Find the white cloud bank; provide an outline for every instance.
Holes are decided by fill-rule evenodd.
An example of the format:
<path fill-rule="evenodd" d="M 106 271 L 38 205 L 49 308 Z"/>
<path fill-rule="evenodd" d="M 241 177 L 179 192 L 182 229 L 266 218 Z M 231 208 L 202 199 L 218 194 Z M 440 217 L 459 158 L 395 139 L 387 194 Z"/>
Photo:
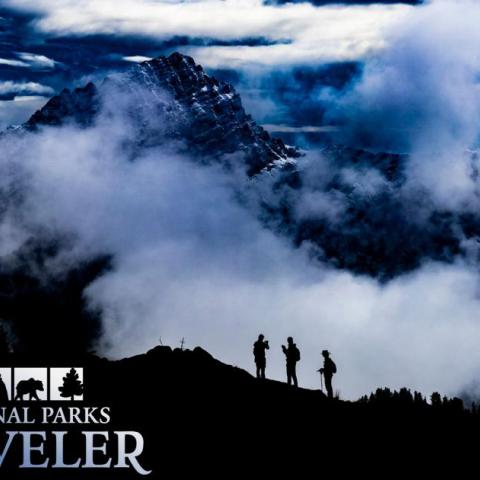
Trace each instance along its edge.
<path fill-rule="evenodd" d="M 76 245 L 55 267 L 95 253 L 114 252 L 114 268 L 88 288 L 88 300 L 102 310 L 105 331 L 99 343 L 102 352 L 116 357 L 141 352 L 162 340 L 176 345 L 183 336 L 190 347 L 199 344 L 224 360 L 253 371 L 251 345 L 260 331 L 271 340 L 267 371 L 269 376 L 284 379 L 284 360 L 279 347 L 289 334 L 294 336 L 303 354 L 298 376 L 302 385 L 318 386 L 319 380 L 315 371 L 320 365 L 320 351 L 324 348 L 331 350 L 340 370 L 334 382 L 344 397 L 355 397 L 379 386 L 407 386 L 429 393 L 434 390 L 453 395 L 480 374 L 479 269 L 459 262 L 453 265 L 429 264 L 382 287 L 371 279 L 312 265 L 304 252 L 292 249 L 289 244 L 262 228 L 253 215 L 241 208 L 232 198 L 232 183 L 238 187 L 246 179 L 229 176 L 214 168 L 196 166 L 167 149 L 153 149 L 134 163 L 124 153 L 124 140 L 135 132 L 121 121 L 104 123 L 91 130 L 55 129 L 17 143 L 2 143 L 5 154 L 0 180 L 7 183 L 12 172 L 29 181 L 24 213 L 29 225 L 3 224 L 2 231 L 12 232 L 5 247 L 10 252 L 37 226 L 74 234 Z M 109 2 L 55 2 L 57 14 L 46 0 L 37 4 L 49 13 L 38 26 L 50 32 L 92 30 L 137 31 L 146 11 L 122 1 L 117 16 L 124 21 L 111 22 L 113 7 Z M 289 22 L 281 23 L 283 11 L 300 12 L 296 21 L 310 25 L 307 13 L 317 11 L 309 5 L 287 6 L 274 10 L 280 17 L 255 18 L 255 8 L 274 8 L 252 4 L 252 25 L 246 25 L 247 12 L 239 10 L 238 23 L 232 21 L 228 28 L 258 31 L 261 22 L 278 26 L 278 39 L 290 29 Z M 167 32 L 192 21 L 200 29 L 225 29 L 225 19 L 201 25 L 201 18 L 177 15 L 164 19 Z M 415 78 L 422 76 L 411 54 L 421 50 L 413 48 L 405 50 L 403 69 Z M 200 9 L 206 2 L 177 5 L 148 2 L 147 8 Z M 126 5 L 130 5 L 135 22 L 125 20 Z M 445 187 L 449 187 L 453 165 L 444 174 Z M 403 98 L 385 88 L 392 100 Z M 92 23 L 91 12 L 98 13 L 97 23 Z M 79 9 L 79 17 L 66 15 Z M 467 60 L 474 54 L 465 49 Z M 147 34 L 153 24 L 145 23 Z M 388 86 L 389 75 L 381 77 Z M 34 5 L 26 0 L 16 4 Z M 12 214 L 6 219 L 20 218 Z"/>
<path fill-rule="evenodd" d="M 134 55 L 136 56 L 126 56 L 122 57 L 123 59 L 124 60 L 128 62 L 139 63 L 146 61 L 153 60 L 151 59 L 153 58 L 139 55 Z"/>
<path fill-rule="evenodd" d="M 124 142 L 136 134 L 125 118 L 100 122 L 95 128 L 81 131 L 69 127 L 49 130 L 18 142 L 7 138 L 2 141 L 1 186 L 20 177 L 26 192 L 24 205 L 15 205 L 4 219 L 4 230 L 16 233 L 9 236 L 8 252 L 39 228 L 74 235 L 73 247 L 48 266 L 53 270 L 99 253 L 114 253 L 113 269 L 90 286 L 86 295 L 92 305 L 101 309 L 104 331 L 98 345 L 101 353 L 115 357 L 140 353 L 162 341 L 176 346 L 183 336 L 189 346 L 201 345 L 223 360 L 253 371 L 252 344 L 258 334 L 263 332 L 271 342 L 267 370 L 268 376 L 284 380 L 284 359 L 279 346 L 292 334 L 303 352 L 298 376 L 302 386 L 318 387 L 321 349 L 331 350 L 340 370 L 334 382 L 344 397 L 354 398 L 379 386 L 399 387 L 404 385 L 429 393 L 435 389 L 452 395 L 472 380 L 480 370 L 480 337 L 478 271 L 467 265 L 427 264 L 416 272 L 399 278 L 384 287 L 370 279 L 314 265 L 303 251 L 293 249 L 289 242 L 264 229 L 252 214 L 240 206 L 234 198 L 234 190 L 248 182 L 243 176 L 229 174 L 213 167 L 198 166 L 166 147 L 150 149 L 132 163 Z"/>
<path fill-rule="evenodd" d="M 0 65 L 4 65 L 12 67 L 29 68 L 35 70 L 50 70 L 54 68 L 57 62 L 43 55 L 30 53 L 26 52 L 17 52 L 16 55 L 19 59 L 5 58 L 0 58 Z"/>
<path fill-rule="evenodd" d="M 6 6 L 36 12 L 42 16 L 35 23 L 36 28 L 49 35 L 62 35 L 117 34 L 145 36 L 160 39 L 169 38 L 176 35 L 229 40 L 250 37 L 263 37 L 272 41 L 287 41 L 291 43 L 268 46 L 247 47 L 243 46 L 194 48 L 190 51 L 203 64 L 208 67 L 250 65 L 289 65 L 294 63 L 321 62 L 340 60 L 356 60 L 384 46 L 385 34 L 394 23 L 402 19 L 415 8 L 407 5 L 333 6 L 316 7 L 308 3 L 288 4 L 281 6 L 264 5 L 261 0 L 205 0 L 181 2 L 142 0 L 34 0 L 5 0 Z"/>
<path fill-rule="evenodd" d="M 0 65 L 4 65 L 12 67 L 16 67 L 27 68 L 29 67 L 29 64 L 25 62 L 19 60 L 4 58 L 0 58 Z"/>
<path fill-rule="evenodd" d="M 27 64 L 28 67 L 38 70 L 49 70 L 55 68 L 57 62 L 44 55 L 30 53 L 28 52 L 18 52 L 17 54 L 20 59 Z"/>
<path fill-rule="evenodd" d="M 24 95 L 28 94 L 33 95 L 50 95 L 54 93 L 54 91 L 51 87 L 40 84 L 36 82 L 27 82 L 5 81 L 0 81 L 0 95 L 7 95 L 9 94 Z"/>

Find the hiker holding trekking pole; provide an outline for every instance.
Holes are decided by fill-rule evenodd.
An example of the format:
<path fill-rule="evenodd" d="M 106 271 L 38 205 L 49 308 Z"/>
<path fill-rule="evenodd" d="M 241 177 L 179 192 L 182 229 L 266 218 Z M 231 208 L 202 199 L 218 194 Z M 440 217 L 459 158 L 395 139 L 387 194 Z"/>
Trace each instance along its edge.
<path fill-rule="evenodd" d="M 330 357 L 330 352 L 327 350 L 323 350 L 322 355 L 324 358 L 324 365 L 322 369 L 317 370 L 321 376 L 321 388 L 323 392 L 323 377 L 325 380 L 325 385 L 327 392 L 328 398 L 333 398 L 333 394 L 332 379 L 333 375 L 338 371 L 334 362 Z"/>

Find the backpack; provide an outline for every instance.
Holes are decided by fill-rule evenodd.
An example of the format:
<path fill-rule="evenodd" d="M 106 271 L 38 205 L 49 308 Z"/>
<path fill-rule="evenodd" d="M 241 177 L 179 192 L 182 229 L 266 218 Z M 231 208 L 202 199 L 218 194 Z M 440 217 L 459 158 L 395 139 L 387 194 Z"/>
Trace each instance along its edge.
<path fill-rule="evenodd" d="M 298 347 L 295 346 L 294 357 L 295 361 L 300 361 L 301 358 L 300 351 L 298 348 Z"/>
<path fill-rule="evenodd" d="M 337 369 L 336 365 L 333 361 L 332 359 L 331 362 L 331 369 L 332 373 L 336 374 L 337 373 Z"/>

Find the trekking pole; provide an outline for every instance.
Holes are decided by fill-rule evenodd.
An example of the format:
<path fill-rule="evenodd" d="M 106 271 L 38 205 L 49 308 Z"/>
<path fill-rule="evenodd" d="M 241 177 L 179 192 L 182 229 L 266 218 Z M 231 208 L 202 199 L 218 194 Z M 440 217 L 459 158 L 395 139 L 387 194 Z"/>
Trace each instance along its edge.
<path fill-rule="evenodd" d="M 316 370 L 320 373 L 321 385 L 321 390 L 323 393 L 323 375 L 321 371 L 322 370 Z"/>

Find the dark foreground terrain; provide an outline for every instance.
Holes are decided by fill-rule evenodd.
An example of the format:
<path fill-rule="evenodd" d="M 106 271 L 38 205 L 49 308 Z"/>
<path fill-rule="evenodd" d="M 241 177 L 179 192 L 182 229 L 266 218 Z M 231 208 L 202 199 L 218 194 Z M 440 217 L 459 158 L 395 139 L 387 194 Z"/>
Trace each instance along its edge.
<path fill-rule="evenodd" d="M 6 406 L 64 406 L 111 406 L 112 423 L 105 425 L 29 425 L 25 426 L 1 425 L 0 454 L 4 444 L 7 430 L 68 430 L 65 442 L 66 461 L 72 462 L 85 451 L 80 431 L 139 431 L 145 439 L 145 450 L 140 460 L 143 467 L 153 471 L 147 478 L 237 477 L 291 475 L 300 478 L 315 476 L 326 469 L 338 471 L 348 467 L 358 472 L 388 468 L 413 467 L 419 459 L 427 465 L 433 458 L 436 466 L 456 461 L 459 468 L 468 460 L 475 460 L 480 417 L 475 411 L 465 410 L 460 400 L 437 399 L 432 406 L 420 394 L 412 395 L 406 388 L 400 392 L 381 390 L 356 402 L 330 401 L 319 391 L 297 389 L 276 381 L 259 381 L 241 369 L 223 364 L 199 347 L 191 351 L 158 347 L 145 354 L 118 361 L 110 361 L 93 356 L 71 359 L 60 365 L 56 362 L 9 355 L 0 363 L 4 366 L 84 366 L 85 397 L 83 402 L 9 402 Z M 86 469 L 20 471 L 17 467 L 23 450 L 17 443 L 13 456 L 8 456 L 0 470 L 2 479 L 13 480 L 18 478 L 47 479 L 67 479 L 142 478 L 132 470 Z M 54 456 L 54 448 L 50 440 L 44 453 Z M 113 441 L 107 452 L 115 458 L 116 448 Z M 98 452 L 98 461 L 103 460 L 103 455 Z"/>

